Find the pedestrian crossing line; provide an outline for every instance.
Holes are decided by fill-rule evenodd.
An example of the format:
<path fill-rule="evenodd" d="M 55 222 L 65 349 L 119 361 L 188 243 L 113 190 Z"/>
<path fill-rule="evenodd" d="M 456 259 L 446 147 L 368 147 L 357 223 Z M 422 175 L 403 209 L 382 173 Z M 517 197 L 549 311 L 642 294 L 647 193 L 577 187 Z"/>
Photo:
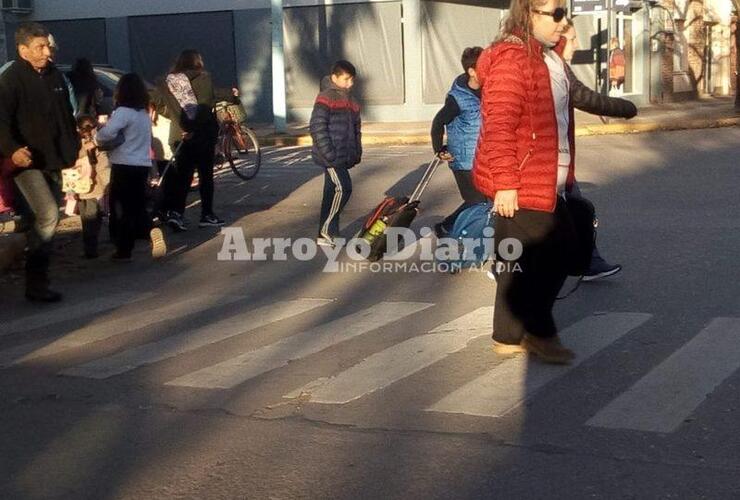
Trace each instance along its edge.
<path fill-rule="evenodd" d="M 386 387 L 423 369 L 466 347 L 473 339 L 490 335 L 493 307 L 482 307 L 457 319 L 433 329 L 427 334 L 415 337 L 377 353 L 333 377 L 318 379 L 283 397 L 291 399 L 308 396 L 308 401 L 315 403 L 330 404 L 345 404 Z"/>
<path fill-rule="evenodd" d="M 153 293 L 126 292 L 113 294 L 73 304 L 65 303 L 51 310 L 14 320 L 0 323 L 0 337 L 7 335 L 28 331 L 87 316 L 113 309 L 127 304 L 144 300 L 151 297 Z"/>
<path fill-rule="evenodd" d="M 298 315 L 333 302 L 332 299 L 303 298 L 275 303 L 245 312 L 208 325 L 129 349 L 116 354 L 63 370 L 60 374 L 81 377 L 103 379 L 124 373 L 139 367 L 177 356 L 263 327 L 272 323 Z"/>
<path fill-rule="evenodd" d="M 463 414 L 488 417 L 499 417 L 503 416 L 532 396 L 537 391 L 549 383 L 574 369 L 586 360 L 626 334 L 648 321 L 653 315 L 641 313 L 606 313 L 589 316 L 559 333 L 563 343 L 574 350 L 577 356 L 571 365 L 559 366 L 530 361 L 527 356 L 522 355 L 506 359 L 491 370 L 456 390 L 426 409 L 425 411 Z"/>
<path fill-rule="evenodd" d="M 627 429 L 650 432 L 669 433 L 675 431 L 684 421 L 719 385 L 740 367 L 740 318 L 716 318 L 695 337 L 684 345 L 626 391 L 612 401 L 587 422 L 589 426 L 609 428 Z"/>
<path fill-rule="evenodd" d="M 22 345 L 0 352 L 0 368 L 22 363 L 42 357 L 58 354 L 65 351 L 125 334 L 167 320 L 195 314 L 209 309 L 216 305 L 221 306 L 244 300 L 244 296 L 211 296 L 207 295 L 190 298 L 169 304 L 152 310 L 142 311 L 123 317 L 86 326 L 69 333 L 54 341 L 43 340 Z"/>
<path fill-rule="evenodd" d="M 407 302 L 381 302 L 361 311 L 337 319 L 256 350 L 248 352 L 228 360 L 185 375 L 169 381 L 164 385 L 188 387 L 228 389 L 274 369 L 285 366 L 291 361 L 303 358 L 381 327 L 428 308 L 434 304 Z"/>

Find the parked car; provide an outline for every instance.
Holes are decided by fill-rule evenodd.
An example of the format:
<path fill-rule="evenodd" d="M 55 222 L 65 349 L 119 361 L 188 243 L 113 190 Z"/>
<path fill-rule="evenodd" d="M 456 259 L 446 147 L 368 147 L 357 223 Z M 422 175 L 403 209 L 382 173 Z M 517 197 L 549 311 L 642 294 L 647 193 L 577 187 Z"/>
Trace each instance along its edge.
<path fill-rule="evenodd" d="M 101 105 L 101 114 L 110 114 L 113 109 L 113 95 L 119 80 L 127 72 L 120 69 L 105 65 L 94 65 L 93 69 L 103 92 L 103 101 Z M 153 124 L 153 147 L 156 160 L 164 160 L 168 159 L 172 156 L 172 152 L 168 142 L 169 138 L 170 124 L 170 120 L 161 115 L 158 116 L 156 124 Z M 66 74 L 70 74 L 71 66 L 62 64 L 56 66 Z M 150 91 L 154 91 L 154 85 L 146 81 L 145 82 Z"/>

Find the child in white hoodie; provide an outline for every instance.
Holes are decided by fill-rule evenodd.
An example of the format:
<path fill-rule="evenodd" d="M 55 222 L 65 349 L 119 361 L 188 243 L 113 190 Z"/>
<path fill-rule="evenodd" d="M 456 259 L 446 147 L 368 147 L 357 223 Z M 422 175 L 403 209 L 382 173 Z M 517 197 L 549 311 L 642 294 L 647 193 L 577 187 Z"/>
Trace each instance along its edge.
<path fill-rule="evenodd" d="M 113 260 L 130 261 L 137 235 L 145 234 L 148 230 L 152 246 L 152 256 L 156 258 L 164 256 L 166 252 L 166 246 L 162 232 L 159 228 L 152 228 L 151 219 L 146 212 L 146 191 L 147 181 L 152 162 L 150 155 L 152 141 L 151 120 L 148 110 L 149 94 L 143 81 L 138 75 L 132 73 L 122 76 L 116 88 L 115 97 L 116 108 L 105 125 L 98 131 L 96 139 L 101 149 L 110 149 L 109 158 L 111 165 L 110 204 L 110 221 L 116 249 Z"/>

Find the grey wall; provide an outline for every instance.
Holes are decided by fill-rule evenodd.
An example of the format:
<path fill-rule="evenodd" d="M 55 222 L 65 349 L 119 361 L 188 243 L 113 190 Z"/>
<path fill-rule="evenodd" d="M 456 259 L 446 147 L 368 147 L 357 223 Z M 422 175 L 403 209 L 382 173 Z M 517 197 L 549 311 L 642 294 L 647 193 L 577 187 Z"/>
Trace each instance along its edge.
<path fill-rule="evenodd" d="M 129 17 L 128 22 L 132 69 L 152 81 L 165 75 L 181 50 L 191 48 L 201 52 L 208 70 L 212 75 L 216 85 L 229 88 L 237 84 L 232 12 L 219 12 Z"/>
<path fill-rule="evenodd" d="M 289 107 L 299 107 L 312 105 L 318 91 L 321 78 L 329 73 L 330 66 L 336 59 L 347 59 L 357 67 L 358 75 L 354 92 L 364 105 L 373 104 L 399 104 L 404 102 L 403 79 L 403 56 L 401 14 L 401 4 L 397 2 L 287 8 L 285 12 L 284 30 L 286 59 L 286 91 Z"/>
<path fill-rule="evenodd" d="M 238 11 L 234 12 L 234 27 L 237 73 L 242 99 L 250 122 L 272 122 L 272 106 L 271 39 L 270 9 Z"/>
<path fill-rule="evenodd" d="M 108 64 L 106 29 L 106 21 L 102 18 L 97 19 L 81 19 L 62 21 L 42 21 L 54 36 L 60 48 L 57 58 L 57 62 L 63 64 L 71 64 L 78 58 L 85 57 L 98 64 Z M 17 24 L 5 22 L 6 35 L 6 43 L 8 59 L 18 58 L 14 40 L 14 35 Z"/>
<path fill-rule="evenodd" d="M 423 98 L 425 104 L 442 103 L 456 75 L 462 74 L 460 57 L 464 48 L 472 46 L 488 47 L 498 33 L 502 10 L 486 6 L 452 3 L 424 0 L 422 4 Z"/>
<path fill-rule="evenodd" d="M 131 71 L 131 58 L 128 25 L 128 19 L 124 17 L 120 18 L 110 18 L 106 19 L 106 31 L 108 55 L 108 64 L 126 71 Z"/>

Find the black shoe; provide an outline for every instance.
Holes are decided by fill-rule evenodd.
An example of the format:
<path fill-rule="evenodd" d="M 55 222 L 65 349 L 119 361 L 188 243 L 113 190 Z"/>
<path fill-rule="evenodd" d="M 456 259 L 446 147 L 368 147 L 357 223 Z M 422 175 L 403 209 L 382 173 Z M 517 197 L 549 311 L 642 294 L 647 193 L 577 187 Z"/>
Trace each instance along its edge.
<path fill-rule="evenodd" d="M 213 214 L 209 214 L 201 217 L 199 224 L 199 228 L 210 227 L 220 227 L 224 225 L 226 221 L 224 221 Z"/>
<path fill-rule="evenodd" d="M 437 238 L 438 239 L 444 238 L 448 236 L 449 234 L 449 230 L 445 228 L 442 222 L 434 224 L 434 231 Z"/>
<path fill-rule="evenodd" d="M 582 278 L 583 282 L 588 282 L 615 275 L 621 271 L 622 267 L 621 265 L 617 264 L 612 265 L 602 259 L 593 259 L 589 269 Z"/>
<path fill-rule="evenodd" d="M 25 294 L 26 299 L 30 301 L 35 302 L 51 303 L 58 302 L 62 300 L 62 294 L 47 288 L 43 289 L 37 290 L 27 290 Z"/>
<path fill-rule="evenodd" d="M 179 233 L 187 230 L 187 226 L 184 221 L 182 215 L 174 211 L 170 211 L 167 215 L 166 224 Z"/>

